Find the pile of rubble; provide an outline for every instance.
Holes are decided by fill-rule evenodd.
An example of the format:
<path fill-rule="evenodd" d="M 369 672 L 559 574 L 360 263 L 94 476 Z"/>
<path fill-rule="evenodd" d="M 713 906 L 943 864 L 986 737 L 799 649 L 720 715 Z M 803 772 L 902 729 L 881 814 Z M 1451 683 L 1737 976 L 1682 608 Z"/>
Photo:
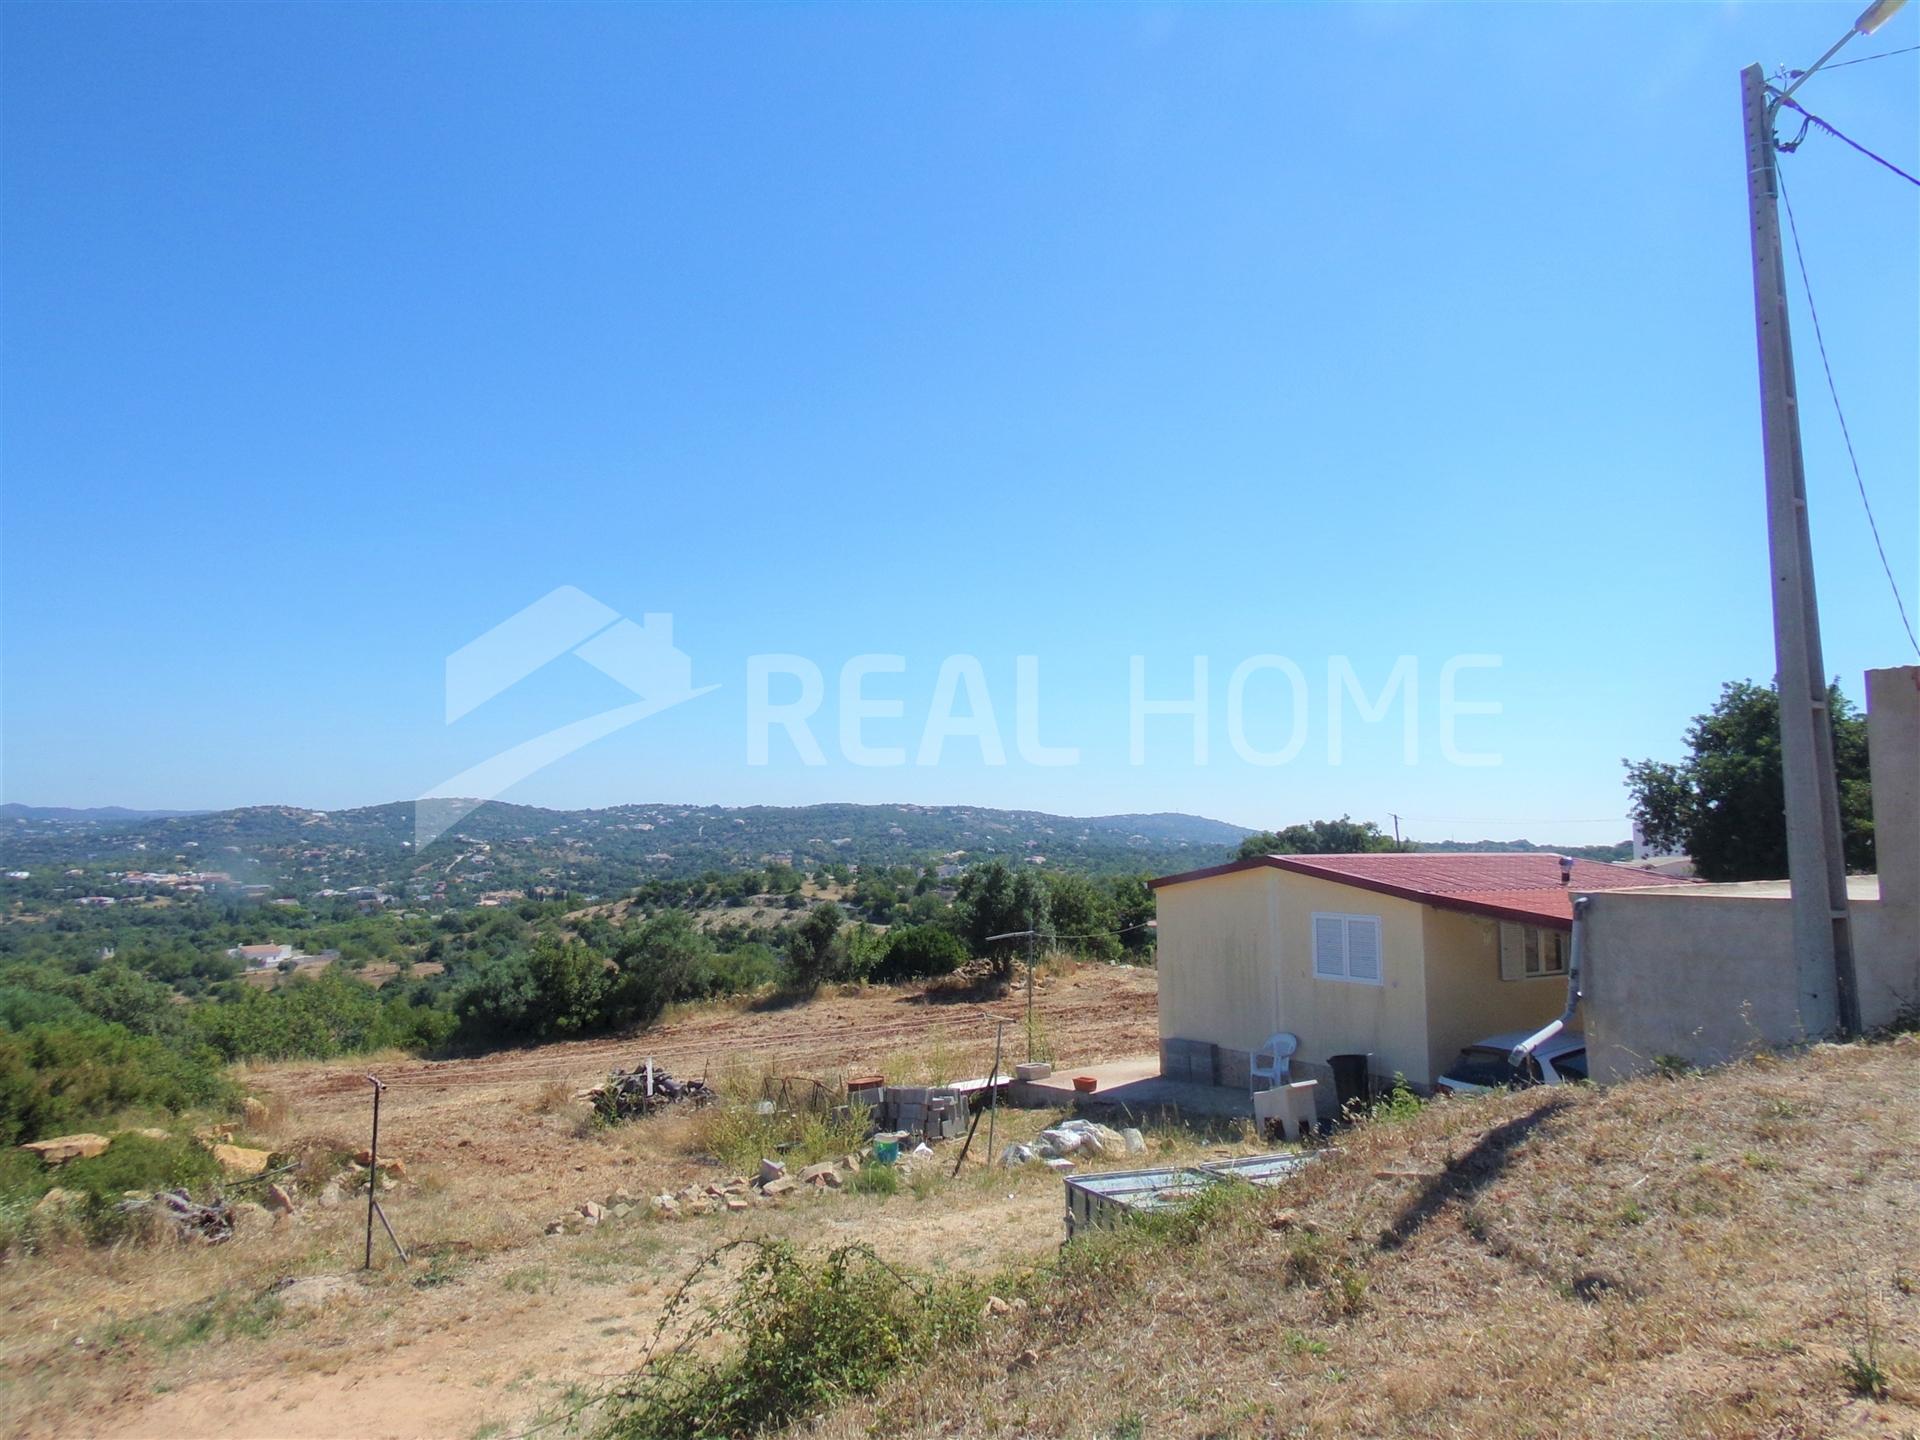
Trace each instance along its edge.
<path fill-rule="evenodd" d="M 613 1122 L 650 1115 L 662 1108 L 677 1104 L 706 1105 L 718 1097 L 703 1079 L 679 1080 L 649 1062 L 631 1071 L 613 1070 L 605 1083 L 582 1093 L 603 1120 Z"/>
<path fill-rule="evenodd" d="M 1014 1143 L 1004 1148 L 999 1161 L 1004 1167 L 1041 1163 L 1057 1171 L 1070 1171 L 1075 1167 L 1074 1156 L 1110 1159 L 1144 1154 L 1147 1148 L 1142 1132 L 1132 1127 L 1117 1131 L 1105 1125 L 1083 1119 L 1072 1119 L 1041 1132 L 1032 1144 Z"/>
<path fill-rule="evenodd" d="M 848 1155 L 836 1160 L 812 1164 L 790 1175 L 782 1161 L 763 1160 L 757 1177 L 740 1176 L 642 1198 L 622 1189 L 607 1196 L 604 1202 L 591 1199 L 580 1204 L 571 1214 L 548 1225 L 547 1234 L 556 1235 L 628 1218 L 642 1210 L 662 1218 L 747 1211 L 803 1189 L 840 1190 L 847 1174 L 860 1169 L 860 1156 Z"/>
<path fill-rule="evenodd" d="M 181 1238 L 200 1240 L 209 1243 L 219 1243 L 234 1237 L 237 1217 L 235 1205 L 216 1195 L 209 1204 L 196 1204 L 185 1190 L 159 1192 L 149 1197 L 137 1197 L 124 1200 L 118 1208 L 126 1213 L 149 1212 L 170 1221 Z"/>

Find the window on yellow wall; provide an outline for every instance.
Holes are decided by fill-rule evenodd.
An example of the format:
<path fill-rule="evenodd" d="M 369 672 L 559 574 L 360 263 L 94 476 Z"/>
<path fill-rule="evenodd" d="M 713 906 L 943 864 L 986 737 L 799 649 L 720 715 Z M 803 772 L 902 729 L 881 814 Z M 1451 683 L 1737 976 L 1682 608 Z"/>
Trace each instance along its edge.
<path fill-rule="evenodd" d="M 1383 985 L 1383 960 L 1380 917 L 1376 916 L 1317 912 L 1312 915 L 1313 945 L 1313 971 L 1316 978 L 1374 985 Z"/>
<path fill-rule="evenodd" d="M 1565 976 L 1567 968 L 1567 934 L 1559 930 L 1502 922 L 1500 926 L 1500 971 L 1502 980 L 1519 980 Z"/>

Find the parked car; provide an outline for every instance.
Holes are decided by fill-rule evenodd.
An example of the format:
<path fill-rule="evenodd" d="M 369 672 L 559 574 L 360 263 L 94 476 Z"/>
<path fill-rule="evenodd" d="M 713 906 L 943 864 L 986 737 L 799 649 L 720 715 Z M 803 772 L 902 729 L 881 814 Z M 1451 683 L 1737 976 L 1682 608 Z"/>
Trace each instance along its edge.
<path fill-rule="evenodd" d="M 1543 1084 L 1560 1084 L 1587 1078 L 1587 1055 L 1583 1032 L 1565 1030 L 1536 1046 L 1524 1068 L 1513 1065 L 1510 1052 L 1535 1032 L 1515 1031 L 1484 1038 L 1463 1050 L 1452 1066 L 1437 1079 L 1437 1088 L 1446 1093 L 1469 1094 Z"/>

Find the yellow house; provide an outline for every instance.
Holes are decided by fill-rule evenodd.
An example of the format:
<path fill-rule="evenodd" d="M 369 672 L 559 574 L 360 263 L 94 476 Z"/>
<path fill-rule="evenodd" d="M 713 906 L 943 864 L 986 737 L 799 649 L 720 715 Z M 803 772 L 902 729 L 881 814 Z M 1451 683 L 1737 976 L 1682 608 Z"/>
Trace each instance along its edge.
<path fill-rule="evenodd" d="M 1465 1046 L 1494 1033 L 1537 1028 L 1557 1017 L 1566 1005 L 1573 893 L 1675 882 L 1641 870 L 1536 852 L 1268 855 L 1156 879 L 1161 1073 L 1172 1079 L 1248 1088 L 1252 1059 L 1276 1032 L 1298 1036 L 1293 1078 L 1331 1080 L 1330 1056 L 1367 1053 L 1371 1073 L 1383 1081 L 1400 1074 L 1416 1089 L 1428 1089 Z M 1332 1103 L 1332 1085 L 1322 1084 L 1322 1104 Z"/>

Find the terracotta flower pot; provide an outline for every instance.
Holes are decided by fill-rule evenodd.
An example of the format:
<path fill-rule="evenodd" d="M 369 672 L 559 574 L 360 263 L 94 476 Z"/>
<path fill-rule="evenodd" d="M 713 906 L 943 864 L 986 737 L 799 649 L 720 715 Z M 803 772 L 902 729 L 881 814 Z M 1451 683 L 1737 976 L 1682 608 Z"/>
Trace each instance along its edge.
<path fill-rule="evenodd" d="M 1089 1094 L 1097 1090 L 1099 1082 L 1096 1077 L 1083 1075 L 1074 1077 L 1072 1082 L 1075 1089 L 1078 1093 Z"/>

